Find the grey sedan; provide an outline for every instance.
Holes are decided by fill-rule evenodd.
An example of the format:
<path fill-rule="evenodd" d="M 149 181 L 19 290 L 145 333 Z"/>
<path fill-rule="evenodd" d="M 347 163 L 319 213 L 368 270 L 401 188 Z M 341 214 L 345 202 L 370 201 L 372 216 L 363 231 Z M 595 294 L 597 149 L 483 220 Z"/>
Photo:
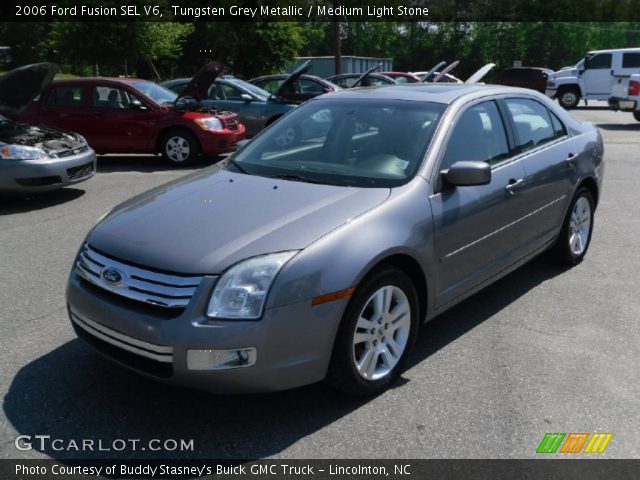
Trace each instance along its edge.
<path fill-rule="evenodd" d="M 580 122 L 537 92 L 509 87 L 417 84 L 337 92 L 313 99 L 292 111 L 229 158 L 226 162 L 152 190 L 116 207 L 92 229 L 80 249 L 66 289 L 71 321 L 78 335 L 101 353 L 127 367 L 162 381 L 218 392 L 278 391 L 324 380 L 341 391 L 356 395 L 373 395 L 387 388 L 401 373 L 421 325 L 544 251 L 565 265 L 575 265 L 583 259 L 589 246 L 603 177 L 603 143 L 594 125 Z M 299 125 L 306 134 L 293 145 L 276 141 L 284 130 Z"/>

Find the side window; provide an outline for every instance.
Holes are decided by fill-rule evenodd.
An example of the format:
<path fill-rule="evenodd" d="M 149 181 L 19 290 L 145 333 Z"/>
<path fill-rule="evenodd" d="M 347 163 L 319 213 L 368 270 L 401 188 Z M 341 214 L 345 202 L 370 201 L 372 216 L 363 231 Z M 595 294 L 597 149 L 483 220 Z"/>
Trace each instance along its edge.
<path fill-rule="evenodd" d="M 263 81 L 256 86 L 258 86 L 264 90 L 268 91 L 267 92 L 271 93 L 275 92 L 283 81 L 284 80 L 279 80 L 273 79 L 271 80 L 267 80 Z"/>
<path fill-rule="evenodd" d="M 307 79 L 301 79 L 300 82 L 301 91 L 304 93 L 308 93 L 319 94 L 325 93 L 323 85 L 313 80 Z"/>
<path fill-rule="evenodd" d="M 132 100 L 136 98 L 123 89 L 106 86 L 96 86 L 93 90 L 93 103 L 94 107 L 116 109 L 126 109 L 130 108 L 131 99 Z"/>
<path fill-rule="evenodd" d="M 602 54 L 597 54 L 586 59 L 585 64 L 585 69 L 591 70 L 600 69 L 610 69 L 612 61 L 612 54 L 608 53 L 600 53 Z"/>
<path fill-rule="evenodd" d="M 538 146 L 554 140 L 558 136 L 552 122 L 549 110 L 540 103 L 534 100 L 519 98 L 521 99 L 509 99 L 505 100 L 507 107 L 514 122 L 518 138 L 516 147 L 519 153 L 532 149 Z"/>
<path fill-rule="evenodd" d="M 640 68 L 640 53 L 623 53 L 622 68 Z"/>
<path fill-rule="evenodd" d="M 493 165 L 509 157 L 509 148 L 503 122 L 495 101 L 488 101 L 473 106 L 467 109 L 459 118 L 448 141 L 440 170 L 447 169 L 454 163 L 458 161 L 483 161 Z"/>
<path fill-rule="evenodd" d="M 83 105 L 83 97 L 84 91 L 83 87 L 77 86 L 72 86 L 70 87 L 56 87 L 51 89 L 46 100 L 46 105 L 50 106 L 69 107 L 79 107 Z"/>
<path fill-rule="evenodd" d="M 218 100 L 241 100 L 242 91 L 235 87 L 231 85 L 216 82 L 210 89 L 210 97 L 212 96 L 211 93 L 214 93 L 213 97 Z"/>

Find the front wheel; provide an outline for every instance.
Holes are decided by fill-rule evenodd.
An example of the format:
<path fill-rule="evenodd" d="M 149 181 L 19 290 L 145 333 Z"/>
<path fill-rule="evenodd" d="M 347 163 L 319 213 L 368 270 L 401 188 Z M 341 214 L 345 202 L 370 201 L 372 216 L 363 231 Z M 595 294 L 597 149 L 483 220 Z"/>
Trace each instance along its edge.
<path fill-rule="evenodd" d="M 362 283 L 352 298 L 346 310 L 335 341 L 326 381 L 335 388 L 345 393 L 358 396 L 368 396 L 377 394 L 387 389 L 402 371 L 408 354 L 415 341 L 418 325 L 418 300 L 416 291 L 410 278 L 402 271 L 392 267 L 388 267 L 375 273 Z"/>
<path fill-rule="evenodd" d="M 558 96 L 558 100 L 561 106 L 566 109 L 571 109 L 575 108 L 578 104 L 580 99 L 580 95 L 576 89 L 572 88 L 567 88 L 562 90 L 561 90 Z"/>
<path fill-rule="evenodd" d="M 640 121 L 640 111 L 634 111 L 633 114 L 634 118 L 638 121 Z"/>
<path fill-rule="evenodd" d="M 198 150 L 198 144 L 193 134 L 189 132 L 177 130 L 169 132 L 163 136 L 161 143 L 161 152 L 164 159 L 170 163 L 176 165 L 184 165 L 190 163 L 196 158 Z"/>
<path fill-rule="evenodd" d="M 576 194 L 573 199 L 569 210 L 564 221 L 562 229 L 553 250 L 554 255 L 559 262 L 565 265 L 573 266 L 581 262 L 586 254 L 589 247 L 593 229 L 594 219 L 594 199 L 589 189 L 582 187 Z"/>

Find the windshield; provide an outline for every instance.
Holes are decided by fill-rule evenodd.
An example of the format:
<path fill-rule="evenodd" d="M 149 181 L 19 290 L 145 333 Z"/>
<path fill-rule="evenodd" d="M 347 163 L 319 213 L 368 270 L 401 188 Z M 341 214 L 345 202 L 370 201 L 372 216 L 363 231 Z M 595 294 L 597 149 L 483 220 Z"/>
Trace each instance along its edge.
<path fill-rule="evenodd" d="M 157 103 L 161 105 L 165 103 L 172 103 L 177 99 L 177 94 L 174 92 L 158 85 L 152 82 L 143 82 L 132 83 L 132 87 Z"/>
<path fill-rule="evenodd" d="M 381 99 L 340 99 L 310 100 L 275 123 L 234 155 L 226 168 L 248 174 L 338 185 L 364 187 L 392 187 L 404 184 L 413 177 L 423 158 L 446 105 L 436 103 Z"/>

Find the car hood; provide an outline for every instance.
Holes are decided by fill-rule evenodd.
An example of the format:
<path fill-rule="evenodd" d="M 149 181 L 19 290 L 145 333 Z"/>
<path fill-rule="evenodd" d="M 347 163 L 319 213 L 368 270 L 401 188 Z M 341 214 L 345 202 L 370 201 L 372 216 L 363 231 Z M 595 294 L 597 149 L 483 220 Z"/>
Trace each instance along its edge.
<path fill-rule="evenodd" d="M 65 132 L 51 127 L 30 125 L 7 120 L 0 119 L 0 144 L 14 144 L 40 148 L 49 154 L 55 154 L 59 152 L 73 150 L 81 148 L 85 146 L 85 142 L 77 135 L 69 132 Z"/>
<path fill-rule="evenodd" d="M 285 92 L 287 88 L 308 71 L 312 60 L 307 60 L 293 71 L 280 85 L 273 93 L 272 96 L 279 97 L 277 96 L 282 96 L 283 92 Z"/>
<path fill-rule="evenodd" d="M 38 95 L 50 84 L 58 70 L 58 65 L 51 63 L 40 63 L 23 66 L 8 72 L 0 77 L 0 114 L 8 118 L 17 119 Z"/>
<path fill-rule="evenodd" d="M 201 70 L 196 73 L 178 96 L 174 102 L 177 103 L 181 98 L 190 97 L 199 102 L 207 98 L 207 96 L 209 89 L 222 72 L 224 67 L 222 63 L 217 61 L 213 61 L 205 65 Z"/>
<path fill-rule="evenodd" d="M 193 174 L 145 193 L 117 207 L 89 233 L 88 242 L 96 249 L 124 261 L 164 271 L 187 274 L 218 274 L 234 263 L 253 256 L 281 251 L 303 249 L 319 238 L 385 201 L 391 192 L 389 188 L 369 189 L 311 184 L 235 173 L 215 168 Z"/>

